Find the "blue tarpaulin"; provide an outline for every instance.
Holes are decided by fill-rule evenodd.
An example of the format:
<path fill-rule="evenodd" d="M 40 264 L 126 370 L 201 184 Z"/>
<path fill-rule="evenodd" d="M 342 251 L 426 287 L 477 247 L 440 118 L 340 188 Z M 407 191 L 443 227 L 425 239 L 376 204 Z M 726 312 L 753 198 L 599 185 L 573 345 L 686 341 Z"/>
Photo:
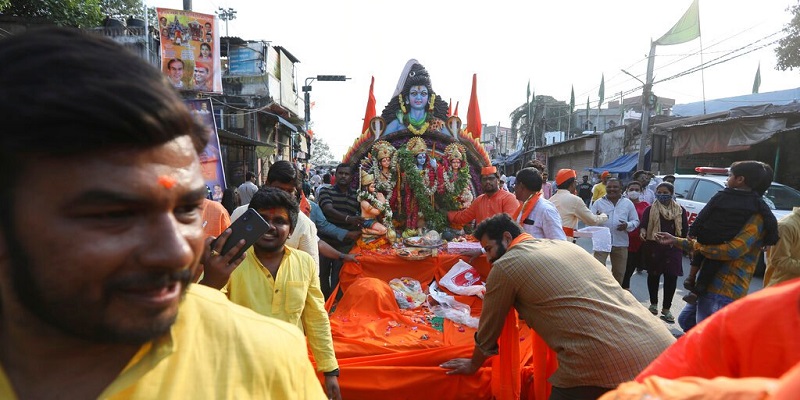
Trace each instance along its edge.
<path fill-rule="evenodd" d="M 636 170 L 638 163 L 638 159 L 639 153 L 637 152 L 625 154 L 610 162 L 602 166 L 587 169 L 593 172 L 600 173 L 604 171 L 607 171 L 611 173 L 624 174 L 628 174 L 633 172 Z M 645 155 L 645 169 L 649 169 L 650 161 L 650 151 L 649 149 Z"/>

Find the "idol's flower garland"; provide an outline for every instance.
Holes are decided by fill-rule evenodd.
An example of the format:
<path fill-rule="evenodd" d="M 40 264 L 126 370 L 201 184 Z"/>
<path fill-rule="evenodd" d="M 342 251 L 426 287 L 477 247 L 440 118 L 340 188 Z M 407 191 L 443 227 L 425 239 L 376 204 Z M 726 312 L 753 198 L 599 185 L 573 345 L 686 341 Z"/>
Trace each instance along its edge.
<path fill-rule="evenodd" d="M 435 190 L 436 186 L 435 177 L 432 185 L 428 179 L 429 188 L 427 187 L 422 175 L 428 175 L 418 173 L 415 155 L 405 148 L 402 148 L 397 151 L 398 160 L 401 170 L 405 172 L 405 179 L 412 192 L 413 196 L 416 200 L 420 211 L 425 219 L 427 227 L 441 232 L 443 228 L 447 226 L 447 221 L 445 215 L 436 211 L 431 201 L 431 195 Z"/>
<path fill-rule="evenodd" d="M 375 208 L 380 212 L 384 214 L 384 221 L 392 221 L 393 214 L 389 204 L 388 199 L 386 201 L 382 202 L 374 196 L 374 194 L 367 191 L 359 190 L 357 197 L 359 201 L 367 200 L 371 206 Z"/>
<path fill-rule="evenodd" d="M 469 166 L 468 164 L 459 169 L 455 180 L 453 177 L 453 172 L 448 170 L 444 172 L 443 177 L 446 196 L 443 197 L 443 205 L 446 210 L 455 210 L 462 209 L 464 204 L 460 199 L 461 195 L 470 190 L 467 189 L 470 177 L 469 170 Z"/>

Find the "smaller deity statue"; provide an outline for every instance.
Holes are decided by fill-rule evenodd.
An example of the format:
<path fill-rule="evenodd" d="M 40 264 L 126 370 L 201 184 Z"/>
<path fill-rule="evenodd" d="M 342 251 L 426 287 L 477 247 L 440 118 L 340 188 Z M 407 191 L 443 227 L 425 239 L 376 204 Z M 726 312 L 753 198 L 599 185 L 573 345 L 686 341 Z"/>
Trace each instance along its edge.
<path fill-rule="evenodd" d="M 388 202 L 382 193 L 376 190 L 375 185 L 375 180 L 373 176 L 362 170 L 360 173 L 361 181 L 361 189 L 358 193 L 361 209 L 361 215 L 365 221 L 361 232 L 365 235 L 383 236 L 387 234 L 388 229 L 381 221 L 391 224 L 392 214 L 391 209 Z"/>
<path fill-rule="evenodd" d="M 380 140 L 374 143 L 372 149 L 373 162 L 372 173 L 375 179 L 375 183 L 376 191 L 381 192 L 390 202 L 394 196 L 394 191 L 396 184 L 397 177 L 395 172 L 397 168 L 397 161 L 395 155 L 396 149 L 387 141 Z"/>
<path fill-rule="evenodd" d="M 406 218 L 406 228 L 413 228 L 417 226 L 418 212 L 433 212 L 433 196 L 438 188 L 436 171 L 437 165 L 436 160 L 428 152 L 428 148 L 424 140 L 420 137 L 413 137 L 407 142 L 406 147 L 410 156 L 414 157 L 413 161 L 414 167 L 406 164 L 403 171 L 402 188 L 403 199 L 401 209 Z M 425 207 L 421 208 L 424 202 Z"/>
<path fill-rule="evenodd" d="M 439 178 L 439 186 L 437 192 L 445 196 L 451 196 L 444 198 L 445 208 L 452 210 L 460 210 L 468 207 L 474 199 L 474 193 L 470 183 L 469 166 L 466 162 L 466 150 L 463 144 L 457 143 L 451 143 L 444 149 L 445 162 L 449 165 L 441 170 L 441 174 Z M 445 201 L 452 198 L 452 202 Z"/>

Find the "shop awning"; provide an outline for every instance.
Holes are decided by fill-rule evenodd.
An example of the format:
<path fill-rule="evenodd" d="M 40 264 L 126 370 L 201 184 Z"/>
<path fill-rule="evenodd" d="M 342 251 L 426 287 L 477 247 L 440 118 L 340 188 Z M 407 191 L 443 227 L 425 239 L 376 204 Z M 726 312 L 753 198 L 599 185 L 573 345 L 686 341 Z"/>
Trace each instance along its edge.
<path fill-rule="evenodd" d="M 274 147 L 276 145 L 256 140 L 222 129 L 218 129 L 217 133 L 220 138 L 228 139 L 242 144 L 256 146 L 261 146 Z"/>
<path fill-rule="evenodd" d="M 625 154 L 606 164 L 605 165 L 593 168 L 588 168 L 588 170 L 598 173 L 605 171 L 612 173 L 623 174 L 627 174 L 635 171 L 637 167 L 639 154 L 638 152 Z M 650 150 L 648 149 L 645 155 L 645 165 L 650 164 Z"/>
<path fill-rule="evenodd" d="M 278 122 L 285 126 L 294 132 L 297 132 L 298 130 L 297 126 L 291 123 L 287 120 L 280 116 L 280 115 L 265 111 L 258 111 L 263 114 L 272 116 L 276 118 L 277 118 Z"/>

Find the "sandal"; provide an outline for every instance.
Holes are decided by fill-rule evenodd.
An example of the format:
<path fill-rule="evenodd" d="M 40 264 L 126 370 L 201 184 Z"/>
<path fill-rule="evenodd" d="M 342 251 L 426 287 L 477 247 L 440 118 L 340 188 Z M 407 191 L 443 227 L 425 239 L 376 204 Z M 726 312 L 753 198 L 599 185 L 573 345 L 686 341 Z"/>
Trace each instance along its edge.
<path fill-rule="evenodd" d="M 674 317 L 671 313 L 669 309 L 662 309 L 662 314 L 660 318 L 666 322 L 670 323 L 674 323 L 675 322 L 675 318 Z"/>

